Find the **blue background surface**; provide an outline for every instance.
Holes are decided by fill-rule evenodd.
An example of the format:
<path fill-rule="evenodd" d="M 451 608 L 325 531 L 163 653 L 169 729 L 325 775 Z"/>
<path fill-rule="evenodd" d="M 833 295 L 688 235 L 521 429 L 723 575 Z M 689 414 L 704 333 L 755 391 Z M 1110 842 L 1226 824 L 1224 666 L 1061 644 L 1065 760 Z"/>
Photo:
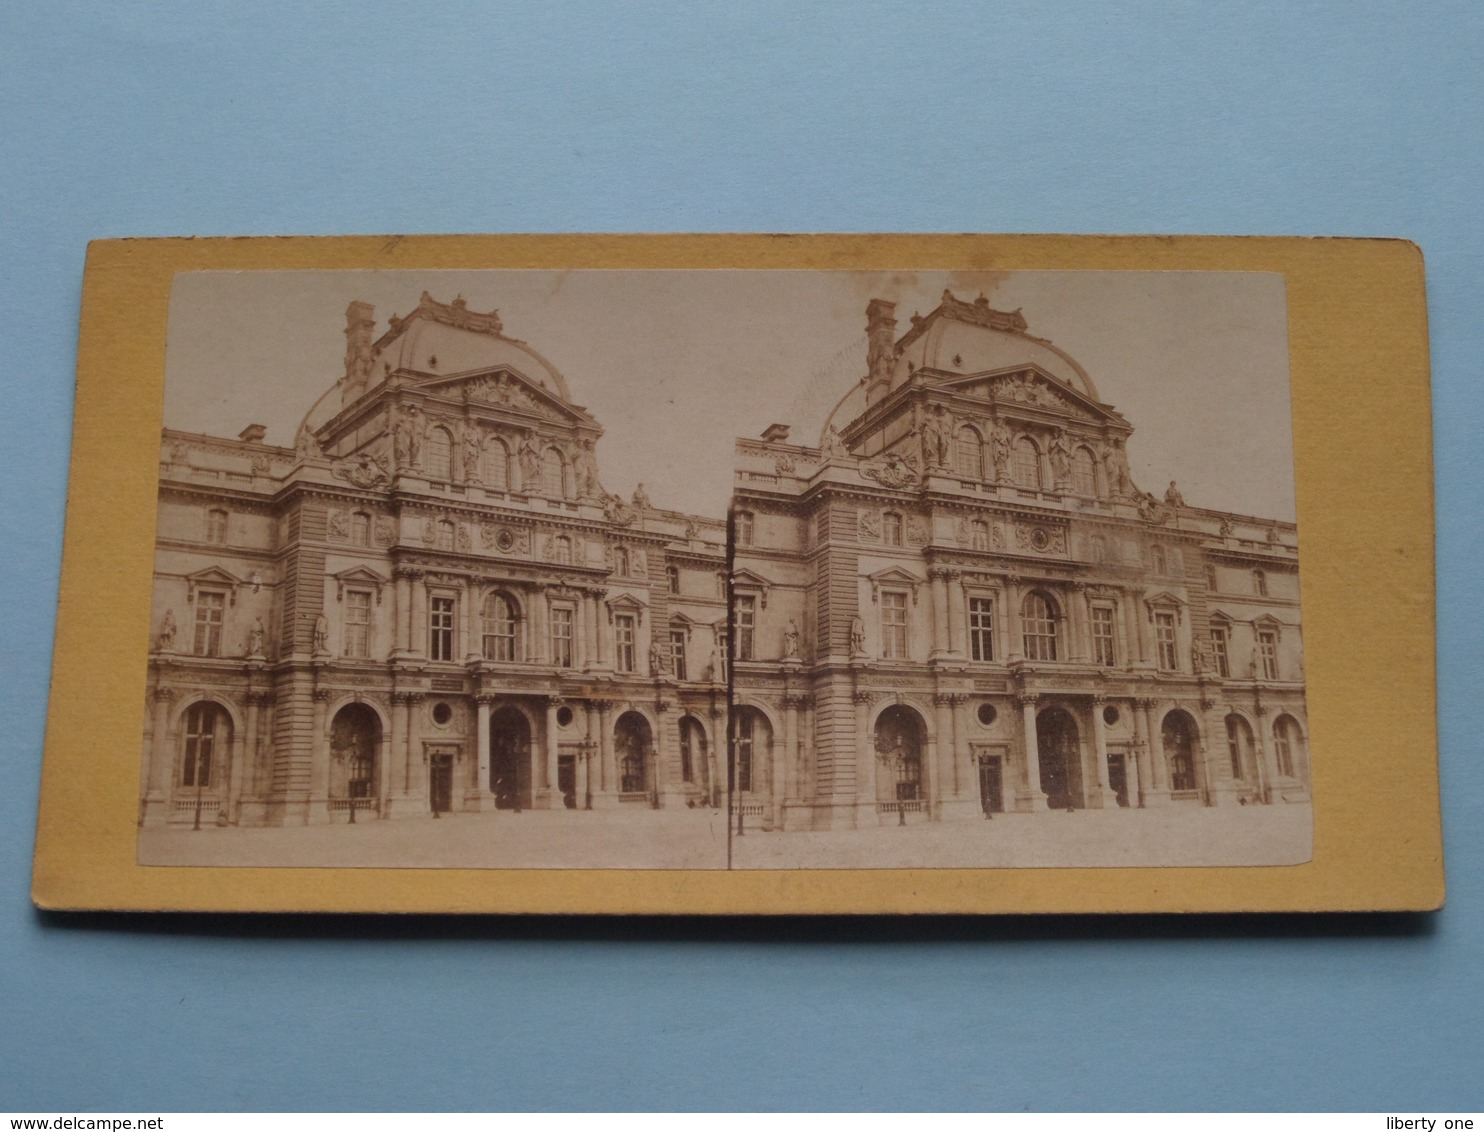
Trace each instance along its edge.
<path fill-rule="evenodd" d="M 1480 663 L 1481 338 L 1484 16 L 1469 4 L 813 4 L 317 3 L 7 4 L 0 18 L 0 305 L 4 312 L 0 636 L 0 1108 L 54 1110 L 631 1108 L 1479 1108 L 1484 956 Z M 27 891 L 64 506 L 79 289 L 86 240 L 102 236 L 522 231 L 873 230 L 1393 235 L 1422 244 L 1429 274 L 1437 452 L 1442 768 L 1451 903 L 1434 917 L 703 923 L 57 917 L 33 912 Z"/>

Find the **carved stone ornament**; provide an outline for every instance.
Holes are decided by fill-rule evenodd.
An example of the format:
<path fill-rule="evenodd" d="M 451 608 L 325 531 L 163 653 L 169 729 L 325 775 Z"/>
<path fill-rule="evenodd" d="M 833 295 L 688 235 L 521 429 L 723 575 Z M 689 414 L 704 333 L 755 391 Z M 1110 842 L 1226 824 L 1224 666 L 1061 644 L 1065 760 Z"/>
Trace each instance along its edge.
<path fill-rule="evenodd" d="M 876 512 L 861 510 L 858 517 L 859 531 L 862 540 L 877 541 L 881 536 L 881 523 L 880 514 Z"/>
<path fill-rule="evenodd" d="M 960 516 L 955 523 L 955 537 L 959 546 L 967 548 L 971 545 L 972 537 L 970 522 L 966 516 Z"/>
<path fill-rule="evenodd" d="M 424 520 L 422 537 L 424 545 L 428 547 L 432 547 L 436 545 L 437 539 L 437 532 L 435 520 L 430 517 Z"/>
<path fill-rule="evenodd" d="M 382 547 L 390 546 L 396 541 L 396 527 L 394 522 L 390 517 L 380 516 L 375 519 L 374 530 L 374 538 L 376 545 Z"/>
<path fill-rule="evenodd" d="M 357 487 L 370 489 L 382 487 L 389 483 L 391 477 L 384 458 L 364 452 L 347 460 L 337 461 L 333 468 L 333 475 L 348 482 Z"/>
<path fill-rule="evenodd" d="M 330 510 L 328 521 L 328 532 L 330 539 L 343 542 L 349 538 L 349 525 L 347 512 L 339 510 Z"/>
<path fill-rule="evenodd" d="M 998 399 L 1034 406 L 1053 409 L 1077 416 L 1087 416 L 1082 410 L 1061 393 L 1055 390 L 1043 379 L 1030 373 L 1021 373 L 999 378 L 991 384 L 993 395 Z"/>
<path fill-rule="evenodd" d="M 174 651 L 176 639 L 178 631 L 173 611 L 167 608 L 156 639 L 157 651 L 164 653 L 169 653 Z"/>
<path fill-rule="evenodd" d="M 463 553 L 472 553 L 473 549 L 473 545 L 469 530 L 466 525 L 460 524 L 457 529 L 456 540 L 456 546 L 458 550 Z"/>
<path fill-rule="evenodd" d="M 628 504 L 619 496 L 611 493 L 606 499 L 604 507 L 605 517 L 609 523 L 620 526 L 630 526 L 638 519 L 639 515 L 638 509 Z"/>
<path fill-rule="evenodd" d="M 265 453 L 252 453 L 249 457 L 249 464 L 253 474 L 257 476 L 266 476 L 270 474 L 271 468 L 270 458 Z"/>
<path fill-rule="evenodd" d="M 1017 548 L 1043 554 L 1064 553 L 1066 548 L 1065 532 L 1061 529 L 1032 525 L 1017 524 L 1015 528 L 1015 543 Z"/>
<path fill-rule="evenodd" d="M 921 518 L 913 516 L 907 518 L 905 535 L 906 541 L 910 546 L 925 546 L 929 540 L 926 526 Z"/>
<path fill-rule="evenodd" d="M 862 475 L 879 483 L 888 488 L 904 488 L 918 483 L 921 477 L 918 471 L 916 457 L 897 453 L 887 453 L 881 460 L 862 465 L 861 470 Z"/>
<path fill-rule="evenodd" d="M 792 475 L 797 469 L 797 460 L 790 454 L 784 453 L 776 456 L 774 461 L 775 465 L 775 470 L 778 475 Z"/>

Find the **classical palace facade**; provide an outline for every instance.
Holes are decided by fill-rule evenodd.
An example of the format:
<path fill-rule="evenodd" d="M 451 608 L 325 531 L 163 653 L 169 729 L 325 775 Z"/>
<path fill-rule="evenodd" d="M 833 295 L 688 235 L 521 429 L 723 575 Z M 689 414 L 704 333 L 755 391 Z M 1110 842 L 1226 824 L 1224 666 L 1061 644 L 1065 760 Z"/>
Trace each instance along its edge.
<path fill-rule="evenodd" d="M 939 306 L 898 337 L 893 303 L 876 299 L 867 306 L 867 375 L 835 409 L 817 448 L 790 443 L 785 425 L 738 444 L 732 525 L 734 783 L 744 820 L 766 829 L 824 829 L 1050 809 L 1261 804 L 1307 801 L 1309 783 L 1296 530 L 1292 524 L 1187 506 L 1174 482 L 1158 499 L 1130 479 L 1125 447 L 1133 427 L 1100 397 L 1088 372 L 1055 345 L 1030 334 L 1023 316 L 945 294 Z"/>
<path fill-rule="evenodd" d="M 527 345 L 505 335 L 500 319 L 424 296 L 416 309 L 377 336 L 372 307 L 356 301 L 347 309 L 345 373 L 308 412 L 293 448 L 268 445 L 263 426 L 248 426 L 236 440 L 165 430 L 161 450 L 158 530 L 140 824 L 295 825 L 501 808 L 715 805 L 725 793 L 726 647 L 726 524 L 658 508 L 641 488 L 626 501 L 600 487 L 594 451 L 602 428 L 572 397 L 560 372 Z"/>

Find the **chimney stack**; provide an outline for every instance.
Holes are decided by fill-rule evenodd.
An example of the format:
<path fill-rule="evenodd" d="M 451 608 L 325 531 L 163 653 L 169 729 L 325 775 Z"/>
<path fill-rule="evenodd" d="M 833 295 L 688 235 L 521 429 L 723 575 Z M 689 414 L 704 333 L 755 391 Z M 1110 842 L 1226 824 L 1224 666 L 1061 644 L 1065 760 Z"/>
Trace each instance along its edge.
<path fill-rule="evenodd" d="M 371 349 L 374 329 L 374 306 L 361 301 L 352 301 L 346 309 L 346 343 L 344 389 L 342 404 L 348 404 L 364 393 L 368 385 L 372 367 Z"/>
<path fill-rule="evenodd" d="M 244 443 L 259 444 L 263 442 L 267 431 L 266 426 L 259 424 L 250 424 L 239 433 L 240 438 Z"/>
<path fill-rule="evenodd" d="M 896 320 L 894 315 L 896 303 L 873 298 L 866 307 L 868 344 L 867 406 L 877 403 L 889 391 L 895 362 Z"/>

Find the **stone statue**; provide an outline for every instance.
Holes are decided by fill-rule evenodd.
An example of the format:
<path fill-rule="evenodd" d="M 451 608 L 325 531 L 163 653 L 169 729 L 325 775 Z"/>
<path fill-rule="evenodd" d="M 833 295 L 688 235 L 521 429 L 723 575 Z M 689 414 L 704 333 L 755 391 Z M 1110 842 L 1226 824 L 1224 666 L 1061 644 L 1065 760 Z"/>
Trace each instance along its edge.
<path fill-rule="evenodd" d="M 786 626 L 783 637 L 783 654 L 785 658 L 798 658 L 800 654 L 800 640 L 801 636 L 799 628 L 795 620 L 790 618 Z"/>
<path fill-rule="evenodd" d="M 1202 647 L 1200 642 L 1193 642 L 1191 652 L 1192 670 L 1195 675 L 1201 675 L 1203 672 L 1203 656 Z"/>
<path fill-rule="evenodd" d="M 596 483 L 596 473 L 592 441 L 585 441 L 579 444 L 573 456 L 573 473 L 575 494 L 580 501 L 592 498 L 595 493 Z"/>
<path fill-rule="evenodd" d="M 863 619 L 858 615 L 852 617 L 850 632 L 851 655 L 856 656 L 865 655 L 865 628 Z"/>
<path fill-rule="evenodd" d="M 1177 488 L 1176 481 L 1171 480 L 1164 497 L 1164 502 L 1171 507 L 1182 507 L 1186 505 L 1182 494 Z"/>
<path fill-rule="evenodd" d="M 632 503 L 635 508 L 641 511 L 650 508 L 651 504 L 644 485 L 641 481 L 637 486 L 632 498 Z"/>
<path fill-rule="evenodd" d="M 253 657 L 259 657 L 264 655 L 264 646 L 266 635 L 266 631 L 261 617 L 256 617 L 250 630 L 248 638 L 248 656 Z"/>
<path fill-rule="evenodd" d="M 1003 482 L 1009 480 L 1009 471 L 1011 451 L 1011 438 L 1009 430 L 1002 422 L 996 422 L 991 431 L 991 454 L 996 481 Z"/>
<path fill-rule="evenodd" d="M 650 646 L 649 655 L 650 673 L 652 677 L 658 677 L 669 673 L 669 666 L 658 641 L 653 641 Z"/>
<path fill-rule="evenodd" d="M 846 454 L 838 429 L 832 424 L 827 427 L 821 442 L 821 455 L 826 461 L 840 457 Z"/>
<path fill-rule="evenodd" d="M 1226 538 L 1232 535 L 1235 528 L 1230 519 L 1223 517 L 1220 522 L 1219 527 L 1219 533 L 1222 538 Z"/>
<path fill-rule="evenodd" d="M 178 631 L 175 619 L 173 614 L 173 610 L 167 609 L 157 636 L 157 651 L 164 653 L 173 652 Z"/>
<path fill-rule="evenodd" d="M 468 428 L 464 435 L 463 460 L 464 476 L 466 481 L 479 482 L 480 478 L 479 469 L 482 452 L 481 437 L 477 428 Z"/>
<path fill-rule="evenodd" d="M 540 483 L 540 456 L 535 445 L 532 432 L 526 431 L 518 452 L 522 481 L 522 489 L 527 492 L 535 490 Z"/>
<path fill-rule="evenodd" d="M 1060 489 L 1070 484 L 1072 471 L 1072 455 L 1070 447 L 1066 439 L 1064 430 L 1057 429 L 1049 446 L 1049 454 L 1056 487 Z"/>
<path fill-rule="evenodd" d="M 316 617 L 313 634 L 313 650 L 316 655 L 329 654 L 329 634 L 330 630 L 328 618 L 322 613 Z"/>
<path fill-rule="evenodd" d="M 1129 470 L 1126 454 L 1121 442 L 1116 441 L 1104 452 L 1104 461 L 1107 481 L 1110 493 L 1117 497 L 1128 497 L 1135 494 Z"/>
<path fill-rule="evenodd" d="M 414 452 L 416 448 L 415 425 L 412 415 L 416 410 L 409 406 L 397 414 L 393 429 L 393 442 L 394 462 L 398 471 L 413 467 Z"/>
<path fill-rule="evenodd" d="M 303 458 L 318 459 L 323 457 L 323 451 L 314 434 L 306 422 L 301 429 L 296 445 L 299 455 Z M 184 462 L 184 456 L 175 462 Z"/>
<path fill-rule="evenodd" d="M 942 467 L 948 464 L 948 436 L 945 430 L 946 421 L 943 406 L 936 406 L 934 411 L 929 411 L 925 418 L 921 431 L 921 439 L 924 465 L 928 467 Z"/>

